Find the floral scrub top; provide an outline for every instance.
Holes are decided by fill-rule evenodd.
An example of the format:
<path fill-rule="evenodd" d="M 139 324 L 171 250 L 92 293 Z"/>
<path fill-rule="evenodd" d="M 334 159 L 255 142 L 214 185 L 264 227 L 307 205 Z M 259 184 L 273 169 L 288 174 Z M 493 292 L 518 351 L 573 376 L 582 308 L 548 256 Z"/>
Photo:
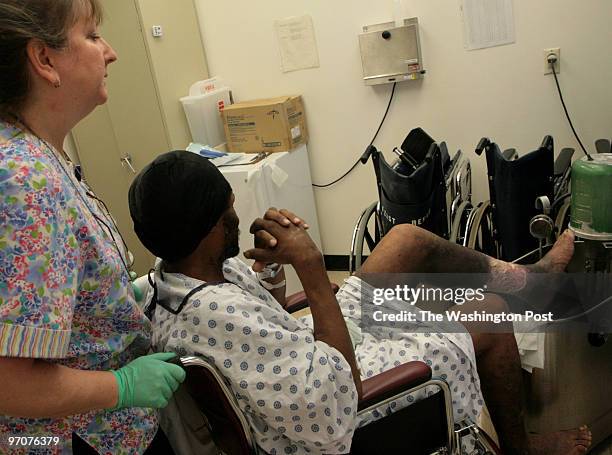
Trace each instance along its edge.
<path fill-rule="evenodd" d="M 42 359 L 77 369 L 98 370 L 116 369 L 149 350 L 152 327 L 135 301 L 127 272 L 118 251 L 125 257 L 126 251 L 112 240 L 106 229 L 113 229 L 114 238 L 121 241 L 109 217 L 86 192 L 88 188 L 74 177 L 71 165 L 60 158 L 44 142 L 8 123 L 0 121 L 0 356 Z M 103 410 L 57 419 L 29 419 L 0 416 L 0 453 L 7 451 L 14 453 L 15 449 L 6 446 L 8 436 L 58 436 L 60 445 L 35 453 L 71 453 L 71 433 L 75 433 L 101 453 L 143 453 L 157 430 L 157 413 L 154 409 L 130 408 L 117 411 Z"/>

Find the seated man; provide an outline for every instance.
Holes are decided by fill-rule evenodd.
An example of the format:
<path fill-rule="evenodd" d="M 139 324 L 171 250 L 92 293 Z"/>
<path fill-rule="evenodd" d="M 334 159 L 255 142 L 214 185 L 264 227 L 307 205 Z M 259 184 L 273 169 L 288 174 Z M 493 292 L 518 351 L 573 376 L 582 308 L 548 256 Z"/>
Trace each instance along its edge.
<path fill-rule="evenodd" d="M 493 281 L 525 280 L 528 269 L 499 261 L 445 241 L 428 232 L 410 225 L 398 226 L 385 236 L 357 274 L 348 278 L 336 296 L 332 293 L 321 253 L 307 234 L 304 222 L 288 211 L 272 209 L 250 226 L 257 246 L 244 254 L 255 261 L 253 269 L 261 271 L 266 263 L 290 264 L 295 268 L 310 303 L 312 319 L 296 319 L 284 310 L 284 273 L 259 275 L 238 258 L 238 218 L 233 208 L 234 196 L 228 182 L 210 161 L 192 153 L 178 151 L 161 155 L 135 178 L 128 197 L 135 230 L 143 244 L 161 260 L 154 273 L 155 289 L 148 297 L 154 325 L 154 343 L 158 349 L 208 358 L 227 379 L 252 428 L 258 445 L 268 453 L 348 453 L 355 428 L 379 417 L 375 414 L 360 422 L 356 416 L 361 380 L 411 360 L 422 360 L 451 385 L 454 412 L 457 422 L 467 416 L 476 419 L 482 410 L 484 393 L 505 453 L 540 453 L 571 454 L 584 453 L 591 442 L 587 428 L 528 438 L 522 420 L 520 362 L 513 333 L 491 335 L 479 333 L 394 333 L 393 339 L 359 331 L 361 293 L 372 292 L 372 287 L 361 278 L 369 273 L 487 272 Z M 572 235 L 565 235 L 536 267 L 545 271 L 563 270 L 572 255 Z M 398 409 L 423 396 L 419 395 L 395 404 Z M 493 298 L 489 303 L 492 308 L 504 306 L 500 298 Z"/>

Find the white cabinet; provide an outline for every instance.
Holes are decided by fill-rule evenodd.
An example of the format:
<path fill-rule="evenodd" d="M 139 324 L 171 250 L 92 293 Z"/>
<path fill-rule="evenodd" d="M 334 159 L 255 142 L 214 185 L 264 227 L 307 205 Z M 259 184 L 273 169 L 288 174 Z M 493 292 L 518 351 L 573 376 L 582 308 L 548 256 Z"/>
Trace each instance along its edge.
<path fill-rule="evenodd" d="M 236 198 L 234 206 L 240 221 L 240 236 L 239 240 L 241 252 L 240 258 L 247 262 L 242 255 L 244 251 L 253 247 L 253 236 L 249 232 L 249 227 L 254 219 L 262 216 L 269 207 L 284 208 L 289 209 L 306 221 L 310 227 L 308 233 L 320 249 L 321 244 L 318 219 L 314 199 L 307 149 L 306 145 L 302 145 L 290 152 L 273 153 L 263 160 L 252 165 L 220 167 L 221 171 L 231 185 Z M 299 291 L 302 287 L 293 268 L 289 266 L 286 269 L 288 294 Z"/>

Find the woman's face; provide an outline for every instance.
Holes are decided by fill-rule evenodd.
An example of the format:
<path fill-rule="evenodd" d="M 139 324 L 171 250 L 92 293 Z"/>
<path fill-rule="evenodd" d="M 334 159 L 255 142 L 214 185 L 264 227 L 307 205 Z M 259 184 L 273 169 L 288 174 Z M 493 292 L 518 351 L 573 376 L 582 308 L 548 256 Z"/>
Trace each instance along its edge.
<path fill-rule="evenodd" d="M 117 60 L 117 55 L 110 45 L 100 36 L 97 26 L 93 20 L 83 17 L 68 31 L 68 47 L 56 51 L 55 66 L 60 78 L 61 88 L 69 98 L 73 106 L 83 110 L 86 115 L 98 105 L 105 103 L 108 95 L 105 80 L 107 76 L 107 66 Z"/>

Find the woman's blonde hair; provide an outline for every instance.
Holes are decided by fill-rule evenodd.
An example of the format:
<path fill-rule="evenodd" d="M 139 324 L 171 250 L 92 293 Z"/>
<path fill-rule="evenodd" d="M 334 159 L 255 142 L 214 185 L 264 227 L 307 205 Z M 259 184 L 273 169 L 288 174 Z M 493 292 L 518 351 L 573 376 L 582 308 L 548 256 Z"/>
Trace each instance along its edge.
<path fill-rule="evenodd" d="M 67 35 L 70 28 L 84 16 L 90 18 L 98 25 L 102 19 L 102 10 L 99 0 L 1 0 L 0 5 L 0 115 L 17 114 L 30 91 L 30 77 L 28 67 L 27 45 L 33 39 L 37 39 L 52 48 L 61 49 L 67 45 Z"/>

